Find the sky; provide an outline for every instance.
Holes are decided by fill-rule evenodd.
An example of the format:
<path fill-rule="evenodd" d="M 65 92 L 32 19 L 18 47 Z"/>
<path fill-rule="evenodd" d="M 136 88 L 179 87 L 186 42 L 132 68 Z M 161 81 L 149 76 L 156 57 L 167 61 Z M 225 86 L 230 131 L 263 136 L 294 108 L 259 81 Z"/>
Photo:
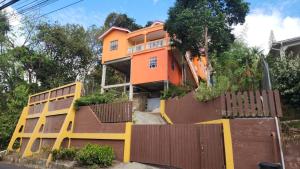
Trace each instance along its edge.
<path fill-rule="evenodd" d="M 300 0 L 245 0 L 250 3 L 250 11 L 246 18 L 246 22 L 242 25 L 233 26 L 233 32 L 235 36 L 242 39 L 250 46 L 254 47 L 254 46 L 262 48 L 266 54 L 269 46 L 268 42 L 271 30 L 273 30 L 276 40 L 281 40 L 298 36 L 300 36 Z M 57 21 L 63 24 L 68 23 L 73 23 L 80 24 L 87 28 L 92 25 L 101 26 L 103 23 L 107 15 L 112 12 L 125 13 L 129 16 L 135 19 L 138 24 L 145 25 L 147 21 L 151 21 L 158 20 L 163 21 L 167 19 L 168 9 L 174 5 L 175 0 L 83 0 L 82 2 L 51 14 L 47 15 L 47 19 L 53 21 Z M 58 0 L 57 2 L 44 8 L 39 12 L 43 14 L 79 0 Z M 19 5 L 14 5 L 13 8 L 17 9 Z"/>

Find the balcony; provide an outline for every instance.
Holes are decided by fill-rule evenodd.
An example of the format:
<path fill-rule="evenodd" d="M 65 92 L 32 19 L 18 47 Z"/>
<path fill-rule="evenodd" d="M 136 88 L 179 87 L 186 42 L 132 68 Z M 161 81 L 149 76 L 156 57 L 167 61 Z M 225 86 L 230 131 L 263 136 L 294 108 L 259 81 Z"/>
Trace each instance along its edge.
<path fill-rule="evenodd" d="M 128 49 L 128 53 L 131 54 L 139 52 L 146 50 L 148 50 L 158 48 L 164 47 L 168 44 L 167 43 L 166 39 L 160 39 L 152 41 L 149 42 L 136 45 L 129 48 Z"/>

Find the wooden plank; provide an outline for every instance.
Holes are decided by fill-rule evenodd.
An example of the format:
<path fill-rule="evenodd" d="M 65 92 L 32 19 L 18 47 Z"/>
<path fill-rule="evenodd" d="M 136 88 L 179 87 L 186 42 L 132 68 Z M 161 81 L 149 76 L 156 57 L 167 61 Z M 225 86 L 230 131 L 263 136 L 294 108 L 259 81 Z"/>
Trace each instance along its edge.
<path fill-rule="evenodd" d="M 268 99 L 267 94 L 265 90 L 262 91 L 263 103 L 263 114 L 265 117 L 269 116 L 269 112 Z"/>
<path fill-rule="evenodd" d="M 274 99 L 273 91 L 269 90 L 268 91 L 268 99 L 270 111 L 270 115 L 273 117 L 277 116 L 276 115 L 276 111 Z"/>
<path fill-rule="evenodd" d="M 249 103 L 248 92 L 246 91 L 243 92 L 244 100 L 243 98 L 244 102 L 244 107 L 245 117 L 248 117 L 250 113 L 249 108 Z"/>
<path fill-rule="evenodd" d="M 233 116 L 236 117 L 238 116 L 238 112 L 237 101 L 236 96 L 234 92 L 231 93 L 232 98 L 232 102 Z"/>
<path fill-rule="evenodd" d="M 239 113 L 239 117 L 243 117 L 245 115 L 243 109 L 243 104 L 242 95 L 240 91 L 237 93 L 238 108 Z"/>
<path fill-rule="evenodd" d="M 263 116 L 263 110 L 262 106 L 261 95 L 259 90 L 258 89 L 255 93 L 256 97 L 256 105 L 258 117 L 259 115 L 260 117 Z"/>
<path fill-rule="evenodd" d="M 226 117 L 226 101 L 225 96 L 223 93 L 221 96 L 221 113 L 223 117 Z"/>
<path fill-rule="evenodd" d="M 280 94 L 278 90 L 275 90 L 274 93 L 275 103 L 277 115 L 278 117 L 282 117 L 282 111 L 280 98 Z"/>
<path fill-rule="evenodd" d="M 253 91 L 249 91 L 250 101 L 251 113 L 252 117 L 258 116 L 257 115 L 256 108 L 254 96 L 254 92 Z"/>
<path fill-rule="evenodd" d="M 231 95 L 228 91 L 226 94 L 226 98 L 227 112 L 227 116 L 232 116 L 232 112 L 231 99 Z"/>

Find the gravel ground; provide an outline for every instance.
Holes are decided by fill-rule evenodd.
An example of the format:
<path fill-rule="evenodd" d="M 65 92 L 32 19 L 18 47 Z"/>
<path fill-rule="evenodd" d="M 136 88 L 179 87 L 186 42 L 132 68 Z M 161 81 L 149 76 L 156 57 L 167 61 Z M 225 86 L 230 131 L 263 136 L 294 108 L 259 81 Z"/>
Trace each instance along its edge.
<path fill-rule="evenodd" d="M 15 165 L 3 163 L 0 163 L 0 169 L 29 169 L 31 168 L 24 167 L 20 167 Z"/>

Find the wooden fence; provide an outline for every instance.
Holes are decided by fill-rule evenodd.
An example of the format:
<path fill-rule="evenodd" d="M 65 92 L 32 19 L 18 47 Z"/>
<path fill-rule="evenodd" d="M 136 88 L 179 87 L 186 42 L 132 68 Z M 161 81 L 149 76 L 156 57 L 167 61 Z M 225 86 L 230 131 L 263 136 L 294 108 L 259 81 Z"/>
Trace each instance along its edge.
<path fill-rule="evenodd" d="M 132 121 L 132 102 L 128 101 L 127 102 L 113 103 L 103 104 L 91 105 L 90 107 L 102 123 L 113 123 L 124 122 L 128 122 Z"/>
<path fill-rule="evenodd" d="M 257 90 L 258 91 L 249 91 L 233 93 L 227 93 L 221 96 L 221 110 L 222 116 L 227 117 L 273 117 L 277 116 L 278 117 L 282 117 L 282 111 L 281 107 L 280 96 L 278 90 L 272 91 L 271 90 L 267 91 L 263 90 L 261 92 Z"/>
<path fill-rule="evenodd" d="M 218 169 L 225 168 L 225 164 L 224 149 L 222 127 L 220 124 L 214 124 L 206 125 L 200 124 L 202 125 L 133 125 L 132 128 L 131 157 L 131 161 L 154 164 L 162 166 L 167 166 L 175 168 L 194 169 Z"/>

